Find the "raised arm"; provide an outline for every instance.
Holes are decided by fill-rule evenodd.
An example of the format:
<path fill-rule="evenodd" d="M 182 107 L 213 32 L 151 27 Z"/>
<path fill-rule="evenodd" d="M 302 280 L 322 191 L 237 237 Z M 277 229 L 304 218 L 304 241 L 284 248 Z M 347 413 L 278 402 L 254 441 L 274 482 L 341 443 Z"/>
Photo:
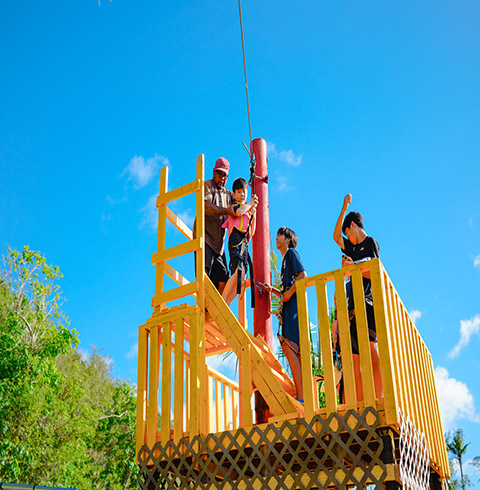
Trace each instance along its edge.
<path fill-rule="evenodd" d="M 239 216 L 243 215 L 251 209 L 256 207 L 258 203 L 258 197 L 254 194 L 251 199 L 248 203 L 245 203 L 238 207 L 236 211 L 236 215 Z"/>
<path fill-rule="evenodd" d="M 342 234 L 342 226 L 345 214 L 348 208 L 348 207 L 352 200 L 352 194 L 347 194 L 344 199 L 341 211 L 338 219 L 336 223 L 334 231 L 333 236 L 334 241 L 339 245 L 342 250 L 344 250 L 344 240 Z"/>

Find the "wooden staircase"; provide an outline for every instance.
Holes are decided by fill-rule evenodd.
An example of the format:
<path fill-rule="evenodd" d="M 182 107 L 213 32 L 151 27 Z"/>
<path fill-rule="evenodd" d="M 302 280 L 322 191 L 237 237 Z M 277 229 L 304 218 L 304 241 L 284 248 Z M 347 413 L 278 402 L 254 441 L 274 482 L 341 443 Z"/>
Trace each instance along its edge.
<path fill-rule="evenodd" d="M 290 414 L 295 417 L 303 416 L 303 405 L 295 400 L 295 386 L 287 373 L 261 336 L 255 337 L 245 330 L 223 299 L 208 277 L 205 276 L 205 306 L 212 318 L 211 322 L 221 331 L 227 342 L 239 359 L 247 361 L 244 365 L 251 365 L 250 373 L 241 373 L 245 381 L 251 376 L 252 383 L 261 394 L 268 405 L 273 416 L 279 420 Z"/>

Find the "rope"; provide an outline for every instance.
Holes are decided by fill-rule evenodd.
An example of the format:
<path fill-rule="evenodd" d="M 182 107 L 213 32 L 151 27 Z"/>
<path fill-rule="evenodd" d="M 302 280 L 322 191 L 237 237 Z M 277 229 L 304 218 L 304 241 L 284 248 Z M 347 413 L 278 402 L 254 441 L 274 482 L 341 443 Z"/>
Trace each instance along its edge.
<path fill-rule="evenodd" d="M 251 121 L 250 116 L 248 89 L 247 76 L 246 67 L 245 48 L 244 44 L 243 25 L 242 19 L 241 0 L 238 0 L 241 35 L 242 45 L 243 60 L 245 81 L 246 95 L 247 109 L 249 129 L 250 145 L 252 141 Z"/>

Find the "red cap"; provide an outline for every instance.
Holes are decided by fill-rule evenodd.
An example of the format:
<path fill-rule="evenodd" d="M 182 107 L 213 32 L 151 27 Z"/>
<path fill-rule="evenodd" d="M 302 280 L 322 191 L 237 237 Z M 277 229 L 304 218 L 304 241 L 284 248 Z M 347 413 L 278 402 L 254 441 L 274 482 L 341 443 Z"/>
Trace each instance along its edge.
<path fill-rule="evenodd" d="M 214 171 L 220 171 L 224 173 L 228 176 L 229 172 L 229 163 L 227 159 L 223 157 L 221 157 L 216 160 L 215 168 L 214 166 Z"/>

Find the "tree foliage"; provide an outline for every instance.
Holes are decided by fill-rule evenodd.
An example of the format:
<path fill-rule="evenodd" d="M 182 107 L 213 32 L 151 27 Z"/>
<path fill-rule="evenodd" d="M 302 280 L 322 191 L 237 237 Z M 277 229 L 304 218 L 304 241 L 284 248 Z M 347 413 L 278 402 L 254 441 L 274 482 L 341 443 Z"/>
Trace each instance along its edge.
<path fill-rule="evenodd" d="M 61 311 L 62 297 L 57 281 L 62 277 L 58 267 L 49 265 L 41 254 L 26 247 L 20 252 L 10 250 L 4 259 L 0 279 L 0 406 L 0 480 L 20 483 L 77 487 L 87 490 L 97 488 L 112 489 L 137 488 L 134 452 L 135 416 L 135 395 L 130 384 L 111 378 L 111 361 L 94 350 L 91 355 L 83 356 L 77 351 L 78 333 L 68 327 L 68 321 Z"/>

